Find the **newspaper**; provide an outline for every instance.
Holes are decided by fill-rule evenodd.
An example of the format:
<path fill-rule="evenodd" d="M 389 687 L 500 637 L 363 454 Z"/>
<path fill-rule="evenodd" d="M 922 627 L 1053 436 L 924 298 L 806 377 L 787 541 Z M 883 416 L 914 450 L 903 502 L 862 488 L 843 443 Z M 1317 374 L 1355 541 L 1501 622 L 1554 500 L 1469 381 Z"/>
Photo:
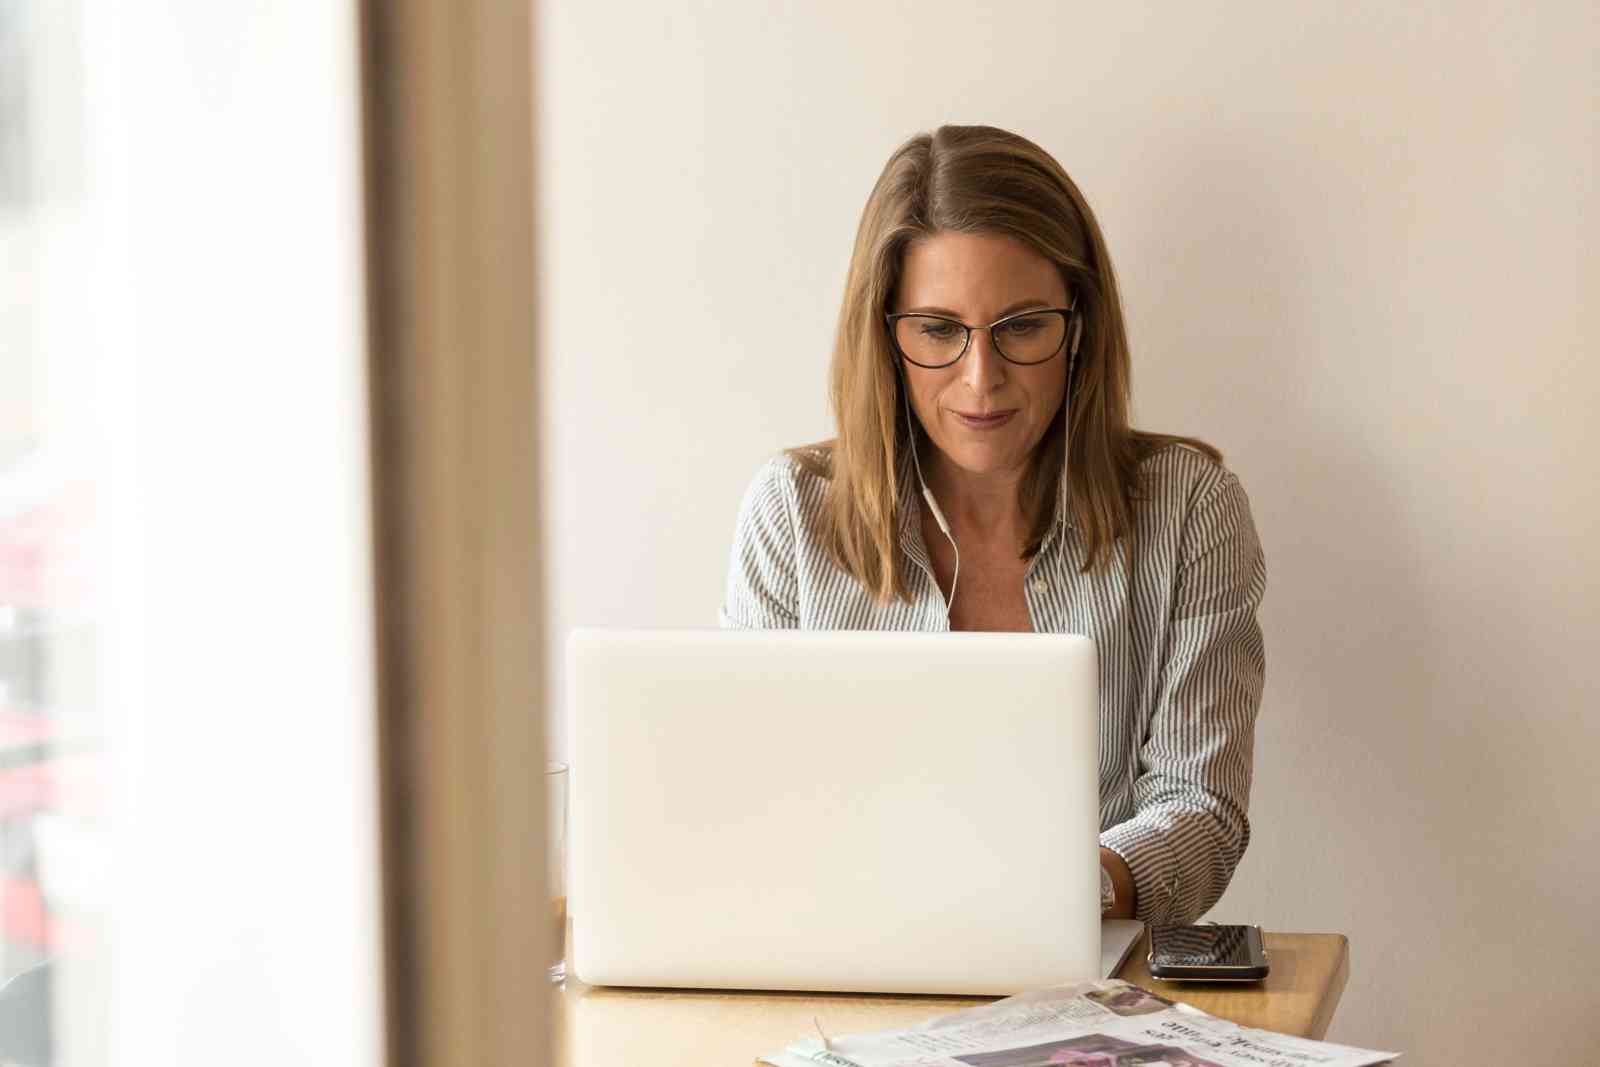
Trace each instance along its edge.
<path fill-rule="evenodd" d="M 1362 1067 L 1395 1060 L 1399 1053 L 1366 1050 L 1241 1027 L 1184 1004 L 1171 1002 L 1123 981 L 1111 980 L 1040 989 L 940 1017 L 910 1029 L 808 1039 L 761 1058 L 760 1062 L 779 1067 L 1149 1067 Z"/>

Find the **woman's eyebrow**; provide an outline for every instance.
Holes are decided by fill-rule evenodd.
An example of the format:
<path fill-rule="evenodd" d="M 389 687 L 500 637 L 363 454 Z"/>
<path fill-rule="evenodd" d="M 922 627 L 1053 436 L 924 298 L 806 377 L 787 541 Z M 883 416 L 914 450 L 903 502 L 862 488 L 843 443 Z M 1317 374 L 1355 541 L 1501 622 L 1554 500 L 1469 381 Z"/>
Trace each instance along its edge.
<path fill-rule="evenodd" d="M 1035 299 L 1015 302 L 1000 313 L 996 320 L 997 321 L 1017 312 L 1028 309 L 1042 309 L 1056 306 L 1045 300 Z M 905 314 L 925 314 L 936 315 L 959 320 L 960 316 L 955 312 L 949 309 L 935 306 L 924 306 L 908 309 Z"/>

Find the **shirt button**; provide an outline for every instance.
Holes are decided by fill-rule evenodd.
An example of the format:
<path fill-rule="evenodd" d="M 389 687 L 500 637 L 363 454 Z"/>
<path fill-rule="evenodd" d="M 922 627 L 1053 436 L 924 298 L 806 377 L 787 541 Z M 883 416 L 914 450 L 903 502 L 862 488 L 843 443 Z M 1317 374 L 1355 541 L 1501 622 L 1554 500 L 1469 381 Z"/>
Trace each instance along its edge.
<path fill-rule="evenodd" d="M 1047 580 L 1041 577 L 1036 577 L 1033 581 L 1032 585 L 1035 592 L 1039 594 L 1043 594 L 1047 592 L 1049 587 Z"/>

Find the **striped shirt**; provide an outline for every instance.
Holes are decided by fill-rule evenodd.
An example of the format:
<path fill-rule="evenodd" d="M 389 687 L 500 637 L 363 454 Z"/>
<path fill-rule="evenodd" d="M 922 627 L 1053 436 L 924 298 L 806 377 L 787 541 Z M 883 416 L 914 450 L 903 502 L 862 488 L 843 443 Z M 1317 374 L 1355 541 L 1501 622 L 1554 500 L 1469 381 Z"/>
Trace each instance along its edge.
<path fill-rule="evenodd" d="M 1264 648 L 1256 613 L 1265 588 L 1264 559 L 1244 491 L 1235 475 L 1192 448 L 1173 444 L 1153 454 L 1141 464 L 1142 490 L 1134 505 L 1134 543 L 1119 542 L 1106 567 L 1080 574 L 1085 548 L 1072 521 L 1060 518 L 1025 572 L 1024 593 L 1034 631 L 1088 635 L 1097 643 L 1099 666 L 1101 844 L 1126 860 L 1135 884 L 1138 918 L 1148 923 L 1191 923 L 1219 900 L 1248 844 L 1254 725 L 1264 685 Z M 726 628 L 766 629 L 948 631 L 947 609 L 922 538 L 918 497 L 908 470 L 900 475 L 900 540 L 913 600 L 882 603 L 826 556 L 820 536 L 826 482 L 785 455 L 768 462 L 754 478 L 740 506 L 721 620 Z"/>

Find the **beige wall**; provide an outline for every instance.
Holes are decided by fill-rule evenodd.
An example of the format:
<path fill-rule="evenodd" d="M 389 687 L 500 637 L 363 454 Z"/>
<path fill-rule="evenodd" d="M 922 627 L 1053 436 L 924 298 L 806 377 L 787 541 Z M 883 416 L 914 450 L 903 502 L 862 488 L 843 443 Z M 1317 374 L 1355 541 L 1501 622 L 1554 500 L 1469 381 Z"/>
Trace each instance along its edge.
<path fill-rule="evenodd" d="M 917 5 L 825 3 L 777 14 L 735 3 L 662 11 L 569 3 L 548 8 L 543 46 L 546 417 L 552 651 L 572 625 L 711 625 L 718 604 L 735 505 L 748 477 L 773 450 L 830 432 L 822 378 L 850 240 L 876 170 L 901 138 L 944 121 L 994 122 L 1039 140 L 1075 175 L 1099 214 L 1126 289 L 1140 425 L 1201 435 L 1220 445 L 1249 490 L 1268 554 L 1268 684 L 1259 734 L 1251 848 L 1214 918 L 1351 935 L 1353 974 L 1331 1038 L 1406 1050 L 1416 1062 L 1451 1063 L 1480 1038 L 1570 1063 L 1600 1049 L 1592 996 L 1600 870 L 1594 759 L 1600 750 L 1593 648 L 1600 620 L 1600 509 L 1593 467 L 1600 331 L 1586 296 L 1599 292 L 1594 61 L 1600 30 L 1588 2 L 1541 4 L 1537 17 L 1497 5 L 1107 5 L 1011 4 L 996 12 L 935 0 Z"/>

